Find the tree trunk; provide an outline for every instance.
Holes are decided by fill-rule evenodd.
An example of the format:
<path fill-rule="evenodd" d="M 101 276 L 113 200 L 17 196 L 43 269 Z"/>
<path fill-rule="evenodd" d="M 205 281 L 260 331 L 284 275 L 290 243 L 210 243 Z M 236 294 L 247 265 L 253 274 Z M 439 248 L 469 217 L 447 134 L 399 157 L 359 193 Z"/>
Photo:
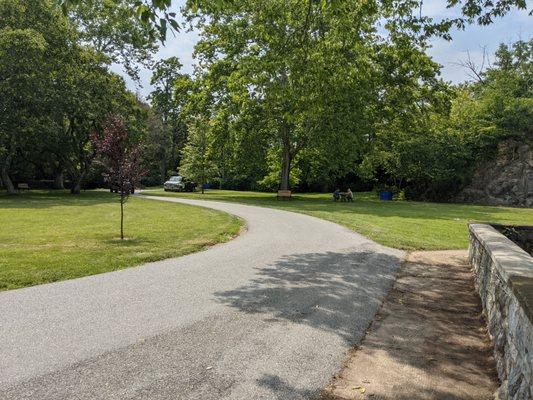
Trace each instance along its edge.
<path fill-rule="evenodd" d="M 167 166 L 166 161 L 164 156 L 163 159 L 161 163 L 160 176 L 161 184 L 163 184 L 165 182 L 166 178 L 166 172 Z"/>
<path fill-rule="evenodd" d="M 79 175 L 78 175 L 75 180 L 74 185 L 70 190 L 71 194 L 80 194 L 81 190 L 82 182 L 85 174 L 83 173 Z"/>
<path fill-rule="evenodd" d="M 174 132 L 174 128 L 172 126 L 171 131 L 171 139 L 170 160 L 170 168 L 172 172 L 176 171 L 177 167 L 178 167 L 176 151 L 176 140 Z"/>
<path fill-rule="evenodd" d="M 53 189 L 64 189 L 64 178 L 63 171 L 59 169 L 58 169 L 54 171 L 54 176 Z"/>
<path fill-rule="evenodd" d="M 288 145 L 284 145 L 282 158 L 281 173 L 280 190 L 289 190 L 290 186 L 290 180 L 291 158 L 291 154 L 290 149 Z"/>
<path fill-rule="evenodd" d="M 122 195 L 121 194 L 120 205 L 121 210 L 120 227 L 120 235 L 122 241 L 124 238 L 124 208 L 124 199 Z"/>
<path fill-rule="evenodd" d="M 8 173 L 11 161 L 11 155 L 8 155 L 1 166 L 0 171 L 2 181 L 6 189 L 8 194 L 12 195 L 17 194 L 17 192 L 14 186 Z"/>

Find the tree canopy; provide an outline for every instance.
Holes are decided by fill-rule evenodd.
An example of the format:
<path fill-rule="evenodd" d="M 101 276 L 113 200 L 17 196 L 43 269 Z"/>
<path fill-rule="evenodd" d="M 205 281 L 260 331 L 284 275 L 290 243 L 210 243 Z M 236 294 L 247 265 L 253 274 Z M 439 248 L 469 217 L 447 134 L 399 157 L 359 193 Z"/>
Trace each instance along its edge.
<path fill-rule="evenodd" d="M 137 18 L 136 8 L 137 0 L 92 0 L 85 2 L 78 2 L 68 9 L 68 15 L 70 20 L 78 30 L 81 41 L 90 45 L 98 52 L 107 55 L 111 61 L 122 65 L 127 73 L 134 79 L 139 79 L 139 66 L 151 67 L 153 54 L 157 49 L 157 39 L 151 27 Z"/>
<path fill-rule="evenodd" d="M 13 173 L 23 176 L 51 170 L 60 177 L 65 172 L 70 179 L 73 193 L 79 193 L 83 181 L 90 172 L 94 152 L 90 145 L 90 134 L 101 129 L 101 124 L 111 111 L 137 120 L 141 118 L 134 96 L 126 90 L 123 79 L 109 71 L 110 57 L 93 47 L 85 45 L 81 32 L 50 0 L 0 0 L 0 105 L 2 112 L 0 118 L 0 161 L 3 183 L 11 193 L 15 192 L 11 177 Z"/>
<path fill-rule="evenodd" d="M 412 196 L 433 199 L 449 199 L 469 181 L 476 167 L 495 156 L 499 143 L 512 138 L 532 146 L 533 106 L 533 93 L 531 87 L 533 47 L 533 40 L 516 42 L 511 46 L 502 44 L 496 53 L 493 66 L 481 74 L 481 80 L 449 89 L 441 95 L 449 100 L 449 107 L 427 111 L 419 118 L 413 119 L 411 127 L 381 130 L 361 166 L 361 171 L 368 178 L 379 179 L 408 189 Z"/>
<path fill-rule="evenodd" d="M 334 6 L 325 2 L 273 1 L 266 4 L 250 0 L 222 7 L 213 6 L 210 2 L 196 2 L 186 10 L 189 18 L 196 21 L 203 35 L 196 49 L 201 67 L 198 74 L 202 108 L 196 111 L 208 115 L 217 123 L 224 124 L 230 131 L 242 125 L 241 118 L 255 117 L 253 129 L 264 143 L 263 150 L 271 156 L 271 173 L 279 175 L 279 188 L 289 188 L 291 167 L 305 156 L 319 155 L 314 169 L 322 169 L 325 174 L 344 174 L 353 168 L 376 124 L 403 104 L 406 110 L 428 100 L 433 92 L 431 87 L 439 84 L 436 78 L 439 67 L 424 54 L 426 46 L 424 37 L 415 33 L 410 15 L 394 5 L 381 6 L 375 3 L 346 2 Z M 384 17 L 388 35 L 381 34 L 378 29 Z"/>
<path fill-rule="evenodd" d="M 429 18 L 422 18 L 424 0 L 411 0 L 402 2 L 401 8 L 405 11 L 411 10 L 413 15 L 418 11 L 419 19 L 432 33 L 439 32 L 444 35 L 453 25 L 463 29 L 467 23 L 476 23 L 482 25 L 489 25 L 497 18 L 505 15 L 515 9 L 527 10 L 527 0 L 498 0 L 494 1 L 476 0 L 446 0 L 447 8 L 458 8 L 460 16 L 453 18 L 447 18 L 436 22 Z M 138 17 L 150 30 L 152 36 L 158 35 L 163 43 L 169 30 L 178 31 L 181 27 L 176 18 L 176 13 L 169 10 L 172 4 L 172 0 L 135 0 L 133 4 Z M 187 0 L 186 6 L 192 10 L 208 7 L 210 11 L 231 8 L 235 2 L 231 0 Z M 66 12 L 71 7 L 80 4 L 81 0 L 56 0 Z M 342 8 L 343 0 L 328 0 L 326 1 L 316 1 L 336 7 Z M 378 6 L 389 6 L 395 4 L 396 0 L 374 0 L 374 4 Z"/>
<path fill-rule="evenodd" d="M 151 56 L 168 28 L 179 29 L 169 1 L 103 0 L 61 2 L 63 11 L 56 0 L 0 0 L 0 174 L 2 185 L 14 194 L 17 181 L 52 179 L 54 188 L 62 188 L 64 180 L 73 193 L 79 193 L 83 185 L 103 185 L 101 166 L 94 163 L 95 149 L 90 136 L 100 133 L 110 114 L 119 116 L 133 140 L 147 138 L 141 157 L 146 184 L 157 185 L 178 171 L 194 181 L 238 189 L 272 189 L 327 190 L 340 185 L 368 189 L 373 186 L 392 185 L 408 197 L 442 199 L 466 185 L 477 167 L 495 154 L 499 142 L 510 139 L 529 143 L 532 135 L 531 64 L 533 48 L 531 40 L 500 46 L 491 67 L 477 71 L 476 81 L 453 86 L 440 78 L 440 67 L 427 53 L 429 39 L 436 34 L 449 39 L 452 26 L 466 27 L 468 23 L 488 24 L 513 9 L 526 8 L 523 1 L 448 0 L 448 5 L 462 10 L 455 20 L 434 20 L 425 16 L 422 1 L 339 1 L 297 0 L 187 1 L 180 12 L 201 34 L 195 49 L 197 63 L 191 75 L 184 74 L 180 60 L 175 55 L 154 63 Z M 140 65 L 151 67 L 153 90 L 146 104 L 126 89 L 124 79 L 109 70 L 112 63 L 120 63 L 134 78 Z"/>

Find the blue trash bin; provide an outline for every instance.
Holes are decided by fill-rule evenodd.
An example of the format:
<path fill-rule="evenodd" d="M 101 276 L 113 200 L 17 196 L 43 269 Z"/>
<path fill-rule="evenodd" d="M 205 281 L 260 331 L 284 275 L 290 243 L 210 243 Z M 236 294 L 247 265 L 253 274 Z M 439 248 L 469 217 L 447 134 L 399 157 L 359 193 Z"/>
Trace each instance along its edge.
<path fill-rule="evenodd" d="M 379 199 L 382 200 L 387 201 L 391 201 L 393 198 L 393 193 L 394 192 L 390 191 L 383 190 L 379 192 Z"/>

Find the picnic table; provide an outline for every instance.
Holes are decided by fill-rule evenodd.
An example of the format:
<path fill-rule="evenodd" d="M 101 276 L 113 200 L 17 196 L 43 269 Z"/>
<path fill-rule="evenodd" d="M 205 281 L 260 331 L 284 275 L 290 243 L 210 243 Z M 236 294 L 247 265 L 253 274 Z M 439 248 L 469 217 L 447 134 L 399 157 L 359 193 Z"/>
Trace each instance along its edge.
<path fill-rule="evenodd" d="M 339 198 L 336 198 L 334 194 L 334 201 L 353 201 L 353 197 L 352 199 L 348 199 L 348 193 L 346 192 L 339 192 Z"/>

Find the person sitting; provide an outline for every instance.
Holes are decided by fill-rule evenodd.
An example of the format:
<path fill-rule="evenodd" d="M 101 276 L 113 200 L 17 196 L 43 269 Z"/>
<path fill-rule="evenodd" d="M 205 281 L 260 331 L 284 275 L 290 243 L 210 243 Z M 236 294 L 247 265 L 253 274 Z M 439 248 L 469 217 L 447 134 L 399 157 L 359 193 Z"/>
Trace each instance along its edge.
<path fill-rule="evenodd" d="M 334 191 L 333 196 L 334 201 L 339 201 L 341 196 L 340 191 L 338 188 Z"/>
<path fill-rule="evenodd" d="M 349 187 L 346 194 L 346 200 L 349 202 L 353 202 L 354 197 L 353 193 Z"/>

